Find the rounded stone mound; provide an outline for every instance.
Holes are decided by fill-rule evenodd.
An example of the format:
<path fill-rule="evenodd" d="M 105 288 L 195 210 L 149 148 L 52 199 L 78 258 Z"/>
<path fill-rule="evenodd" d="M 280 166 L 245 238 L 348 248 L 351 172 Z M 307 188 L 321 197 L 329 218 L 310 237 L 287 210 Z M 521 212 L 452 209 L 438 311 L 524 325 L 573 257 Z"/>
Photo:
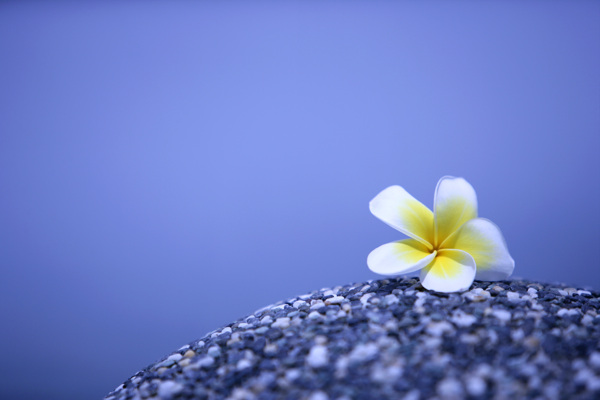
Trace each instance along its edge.
<path fill-rule="evenodd" d="M 415 278 L 372 281 L 320 290 L 264 308 L 181 348 L 164 359 L 137 373 L 107 396 L 106 400 L 139 399 L 305 399 L 309 400 L 390 399 L 600 399 L 600 296 L 598 292 L 526 281 L 475 282 L 468 292 L 447 294 L 426 291 Z"/>

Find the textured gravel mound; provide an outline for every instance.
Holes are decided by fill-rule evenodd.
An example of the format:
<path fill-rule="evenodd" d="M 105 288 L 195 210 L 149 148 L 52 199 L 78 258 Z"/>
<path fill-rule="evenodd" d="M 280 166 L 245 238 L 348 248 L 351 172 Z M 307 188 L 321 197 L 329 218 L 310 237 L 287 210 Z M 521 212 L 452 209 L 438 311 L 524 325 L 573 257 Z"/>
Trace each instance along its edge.
<path fill-rule="evenodd" d="M 470 291 L 458 294 L 443 294 L 425 291 L 416 279 L 390 279 L 324 289 L 267 307 L 187 345 L 160 361 L 139 372 L 108 395 L 105 399 L 304 399 L 313 400 L 340 399 L 507 399 L 511 398 L 554 399 L 600 399 L 600 296 L 597 292 L 524 281 L 475 282 Z"/>

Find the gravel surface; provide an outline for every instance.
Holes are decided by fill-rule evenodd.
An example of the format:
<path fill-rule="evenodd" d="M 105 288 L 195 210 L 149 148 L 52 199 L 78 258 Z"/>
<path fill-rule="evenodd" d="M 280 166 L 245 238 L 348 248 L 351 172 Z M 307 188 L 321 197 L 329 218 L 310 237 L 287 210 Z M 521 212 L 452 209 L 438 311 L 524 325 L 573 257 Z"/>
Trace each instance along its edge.
<path fill-rule="evenodd" d="M 468 292 L 445 294 L 426 291 L 415 279 L 401 278 L 366 282 L 320 290 L 264 308 L 181 348 L 164 359 L 140 371 L 107 396 L 106 400 L 137 399 L 304 399 L 311 400 L 388 399 L 600 399 L 600 293 L 592 291 L 526 281 L 475 282 Z"/>

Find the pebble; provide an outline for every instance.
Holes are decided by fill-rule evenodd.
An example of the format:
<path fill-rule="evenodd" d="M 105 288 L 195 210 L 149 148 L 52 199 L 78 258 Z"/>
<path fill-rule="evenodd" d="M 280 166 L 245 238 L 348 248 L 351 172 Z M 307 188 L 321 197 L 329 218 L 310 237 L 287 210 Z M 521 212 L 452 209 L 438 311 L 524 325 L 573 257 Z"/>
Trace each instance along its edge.
<path fill-rule="evenodd" d="M 171 355 L 168 358 L 156 365 L 157 368 L 164 367 L 168 367 L 174 365 L 178 361 L 182 359 L 183 357 L 180 353 L 175 353 Z"/>
<path fill-rule="evenodd" d="M 188 350 L 184 353 L 183 357 L 190 358 L 196 355 L 196 353 L 192 350 Z"/>
<path fill-rule="evenodd" d="M 470 326 L 477 321 L 477 318 L 474 316 L 466 313 L 460 310 L 456 310 L 458 311 L 454 312 L 451 318 L 451 321 L 455 324 L 460 327 L 468 327 Z"/>
<path fill-rule="evenodd" d="M 173 381 L 161 381 L 158 387 L 157 393 L 160 398 L 171 398 L 178 394 L 184 389 L 183 385 L 177 382 Z"/>
<path fill-rule="evenodd" d="M 590 365 L 594 368 L 598 370 L 600 370 L 600 352 L 595 351 L 590 354 L 589 361 Z"/>
<path fill-rule="evenodd" d="M 309 307 L 308 303 L 307 303 L 303 300 L 298 300 L 293 302 L 293 307 L 299 309 L 304 309 Z"/>
<path fill-rule="evenodd" d="M 486 383 L 481 377 L 477 376 L 467 376 L 465 380 L 466 385 L 466 389 L 469 395 L 474 396 L 480 396 L 484 394 L 486 390 Z"/>
<path fill-rule="evenodd" d="M 470 291 L 464 293 L 463 296 L 469 300 L 473 302 L 479 302 L 484 301 L 490 298 L 491 296 L 490 292 L 487 291 L 481 288 L 475 288 Z M 503 290 L 500 286 L 499 289 Z"/>
<path fill-rule="evenodd" d="M 329 358 L 328 357 L 328 351 L 326 346 L 320 345 L 314 345 L 310 350 L 308 355 L 306 359 L 307 364 L 313 368 L 317 368 L 325 366 L 328 362 Z"/>
<path fill-rule="evenodd" d="M 221 354 L 221 350 L 219 346 L 212 346 L 207 350 L 207 354 L 212 357 L 216 357 L 220 355 Z"/>
<path fill-rule="evenodd" d="M 444 399 L 451 400 L 459 400 L 464 398 L 464 391 L 461 382 L 456 379 L 452 378 L 446 378 L 439 382 L 437 386 L 437 391 L 440 397 Z"/>
<path fill-rule="evenodd" d="M 280 317 L 282 318 L 278 318 L 274 323 L 272 323 L 271 327 L 280 328 L 282 329 L 287 328 L 291 325 L 290 324 L 291 319 L 287 317 Z"/>
<path fill-rule="evenodd" d="M 375 295 L 372 293 L 366 293 L 368 294 L 364 294 L 360 299 L 360 301 L 363 305 L 363 306 L 367 304 L 368 300 Z"/>
<path fill-rule="evenodd" d="M 452 332 L 453 328 L 451 324 L 446 321 L 443 321 L 439 322 L 433 322 L 427 325 L 426 329 L 427 333 L 428 333 L 433 336 L 436 337 L 442 336 L 445 332 Z"/>
<path fill-rule="evenodd" d="M 213 357 L 209 356 L 204 356 L 195 363 L 196 366 L 202 368 L 208 367 L 212 366 L 215 362 L 215 360 Z"/>
<path fill-rule="evenodd" d="M 354 348 L 349 355 L 349 361 L 355 363 L 365 362 L 363 361 L 370 359 L 376 355 L 378 351 L 378 346 L 374 343 L 368 343 L 364 344 L 360 343 Z"/>
<path fill-rule="evenodd" d="M 514 292 L 510 291 L 506 293 L 506 295 L 509 301 L 515 302 L 521 300 L 521 296 L 516 292 Z"/>
<path fill-rule="evenodd" d="M 313 392 L 308 398 L 308 400 L 329 400 L 329 398 L 327 394 L 321 391 L 315 391 L 317 392 Z"/>
<path fill-rule="evenodd" d="M 507 322 L 510 321 L 511 317 L 511 313 L 509 311 L 501 309 L 493 309 L 491 313 L 495 317 L 499 320 L 503 322 Z"/>
<path fill-rule="evenodd" d="M 426 291 L 414 278 L 393 278 L 314 291 L 267 307 L 192 342 L 137 373 L 107 396 L 105 400 L 214 400 L 266 400 L 287 399 L 318 400 L 385 399 L 524 399 L 600 399 L 600 295 L 595 291 L 527 281 L 476 282 L 464 293 L 443 294 Z"/>

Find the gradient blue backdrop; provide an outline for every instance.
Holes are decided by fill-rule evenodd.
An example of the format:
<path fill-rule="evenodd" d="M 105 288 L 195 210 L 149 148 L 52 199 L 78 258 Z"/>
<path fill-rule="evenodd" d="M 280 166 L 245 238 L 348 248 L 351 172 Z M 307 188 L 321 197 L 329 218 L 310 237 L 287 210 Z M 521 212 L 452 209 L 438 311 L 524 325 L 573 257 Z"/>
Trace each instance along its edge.
<path fill-rule="evenodd" d="M 375 246 L 403 237 L 370 215 L 367 202 L 387 185 L 400 184 L 430 207 L 437 179 L 446 174 L 466 177 L 478 192 L 481 214 L 500 225 L 516 263 L 515 275 L 543 281 L 558 281 L 600 289 L 599 241 L 600 137 L 600 5 L 598 1 L 414 2 L 226 2 L 141 2 L 0 2 L 0 395 L 2 399 L 98 399 L 139 369 L 180 346 L 265 305 L 318 288 L 377 278 L 366 269 L 366 256 Z"/>

